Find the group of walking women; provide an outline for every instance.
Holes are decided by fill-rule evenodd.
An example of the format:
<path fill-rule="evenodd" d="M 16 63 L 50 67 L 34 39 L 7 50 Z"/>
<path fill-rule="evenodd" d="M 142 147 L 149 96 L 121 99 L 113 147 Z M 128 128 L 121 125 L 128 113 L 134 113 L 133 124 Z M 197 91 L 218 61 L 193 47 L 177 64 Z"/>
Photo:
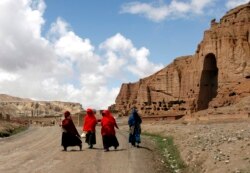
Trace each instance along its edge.
<path fill-rule="evenodd" d="M 88 108 L 85 115 L 82 129 L 86 134 L 85 138 L 85 142 L 91 150 L 96 143 L 96 126 L 100 121 L 101 127 L 101 131 L 103 146 L 105 152 L 109 151 L 109 147 L 114 147 L 116 150 L 119 145 L 116 135 L 115 128 L 120 129 L 117 125 L 116 121 L 109 110 L 105 110 L 101 112 L 102 117 L 99 121 L 95 115 L 95 111 L 89 108 Z M 79 146 L 80 151 L 82 148 L 82 143 L 81 138 L 73 122 L 69 111 L 64 112 L 64 118 L 61 124 L 63 130 L 62 135 L 61 145 L 63 146 L 63 150 L 67 152 L 67 147 L 72 146 Z M 140 117 L 135 108 L 133 108 L 129 117 L 128 123 L 129 127 L 129 141 L 134 147 L 138 147 L 141 142 L 140 136 L 141 130 L 140 125 L 142 121 Z"/>

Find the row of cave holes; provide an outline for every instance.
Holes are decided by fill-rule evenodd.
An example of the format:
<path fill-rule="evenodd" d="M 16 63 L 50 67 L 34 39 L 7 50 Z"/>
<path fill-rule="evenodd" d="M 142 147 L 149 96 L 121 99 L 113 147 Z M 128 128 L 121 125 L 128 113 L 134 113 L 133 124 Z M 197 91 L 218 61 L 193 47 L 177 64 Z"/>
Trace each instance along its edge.
<path fill-rule="evenodd" d="M 147 103 L 149 102 L 144 102 L 145 106 L 153 106 L 155 107 L 143 107 L 139 108 L 143 111 L 144 109 L 149 111 L 153 109 L 154 110 L 160 111 L 161 110 L 168 111 L 172 106 L 176 104 L 180 105 L 184 103 L 187 103 L 183 100 L 178 100 L 174 101 L 171 101 L 167 102 L 168 106 L 168 108 L 165 101 L 161 102 L 158 102 L 159 106 L 157 107 L 154 105 L 157 105 L 157 102 L 152 102 L 152 104 Z M 187 109 L 182 107 L 180 108 L 178 109 L 182 111 L 186 110 Z M 128 108 L 131 108 L 131 104 L 130 105 L 129 103 Z M 125 109 L 128 107 L 124 105 L 124 110 Z M 124 102 L 122 103 L 124 104 Z"/>
<path fill-rule="evenodd" d="M 158 102 L 160 108 L 161 107 L 166 107 L 166 105 L 167 103 L 169 107 L 173 107 L 171 106 L 175 104 L 179 104 L 179 105 L 183 103 L 187 103 L 183 100 L 177 100 L 173 101 L 170 101 L 166 103 L 165 101 L 161 102 Z M 152 102 L 152 104 L 151 104 L 148 102 L 144 102 L 145 107 L 146 106 L 149 105 L 147 106 L 153 105 L 157 105 L 157 102 Z"/>
<path fill-rule="evenodd" d="M 183 100 L 177 100 L 175 101 L 171 101 L 167 102 L 168 105 L 178 104 L 187 103 Z M 161 102 L 158 102 L 160 108 L 161 107 L 166 107 L 166 103 L 165 101 Z M 152 102 L 152 104 L 151 104 L 148 102 L 144 102 L 144 105 L 147 106 L 153 105 L 157 105 L 157 102 Z M 122 104 L 123 104 L 127 103 L 128 105 L 129 101 L 125 102 L 122 102 Z"/>
<path fill-rule="evenodd" d="M 152 110 L 153 109 L 158 111 L 163 110 L 163 111 L 167 111 L 170 109 L 166 108 L 158 108 L 160 107 L 156 108 L 148 107 L 144 109 L 147 110 Z M 179 109 L 177 110 L 184 111 L 187 109 L 182 107 L 181 108 L 177 108 Z M 143 112 L 144 108 L 144 107 L 142 107 L 141 109 Z"/>
<path fill-rule="evenodd" d="M 168 111 L 172 106 L 176 104 L 180 105 L 184 103 L 187 103 L 183 100 L 177 100 L 175 101 L 169 101 L 167 104 L 168 104 L 168 108 L 167 106 L 165 102 L 159 102 L 158 101 L 159 105 L 158 107 L 151 108 L 153 107 L 145 107 L 147 108 L 141 107 L 141 110 L 153 110 L 151 109 L 159 111 L 161 110 Z M 147 103 L 149 102 L 144 102 L 145 105 L 150 105 L 148 106 L 153 105 L 155 105 L 153 106 L 157 105 L 157 102 L 152 102 L 152 104 Z M 179 108 L 179 110 L 183 110 L 182 111 L 186 110 L 186 108 Z"/>

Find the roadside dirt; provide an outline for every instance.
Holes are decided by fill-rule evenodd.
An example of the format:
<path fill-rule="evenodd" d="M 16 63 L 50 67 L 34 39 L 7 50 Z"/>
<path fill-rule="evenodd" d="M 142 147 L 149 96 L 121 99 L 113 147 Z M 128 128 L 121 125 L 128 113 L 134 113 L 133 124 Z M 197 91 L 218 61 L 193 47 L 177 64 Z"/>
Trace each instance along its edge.
<path fill-rule="evenodd" d="M 250 118 L 244 119 L 230 119 L 222 118 L 222 119 L 198 121 L 168 122 L 164 121 L 150 122 L 144 122 L 142 126 L 143 131 L 158 134 L 162 136 L 173 136 L 175 144 L 177 145 L 183 159 L 189 168 L 184 173 L 250 173 Z"/>
<path fill-rule="evenodd" d="M 94 149 L 87 149 L 87 144 L 84 143 L 82 151 L 79 151 L 79 147 L 69 147 L 67 152 L 62 151 L 62 147 L 60 146 L 61 138 L 61 129 L 57 126 L 46 127 L 32 126 L 27 130 L 16 135 L 6 138 L 0 138 L 0 172 L 5 173 L 82 173 L 133 173 L 137 172 L 150 173 L 160 173 L 165 172 L 163 166 L 158 162 L 159 158 L 155 150 L 154 146 L 147 142 L 147 138 L 142 140 L 141 148 L 134 148 L 129 145 L 127 141 L 127 136 L 126 126 L 120 125 L 121 130 L 117 130 L 117 135 L 120 145 L 116 151 L 112 148 L 110 152 L 104 152 L 102 146 L 102 142 L 100 134 L 100 127 L 97 127 L 97 145 L 95 145 Z M 84 138 L 81 139 L 84 142 Z"/>

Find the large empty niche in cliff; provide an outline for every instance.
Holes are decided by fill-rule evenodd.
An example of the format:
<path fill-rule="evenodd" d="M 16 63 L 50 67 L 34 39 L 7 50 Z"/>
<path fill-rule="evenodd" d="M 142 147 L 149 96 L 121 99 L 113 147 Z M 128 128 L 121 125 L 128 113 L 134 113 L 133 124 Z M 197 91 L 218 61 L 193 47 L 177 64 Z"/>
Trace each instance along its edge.
<path fill-rule="evenodd" d="M 216 97 L 217 93 L 218 83 L 218 70 L 215 55 L 211 53 L 210 53 L 206 55 L 204 61 L 203 68 L 200 81 L 200 87 L 197 105 L 198 105 L 198 110 L 202 110 L 207 109 L 211 100 Z"/>

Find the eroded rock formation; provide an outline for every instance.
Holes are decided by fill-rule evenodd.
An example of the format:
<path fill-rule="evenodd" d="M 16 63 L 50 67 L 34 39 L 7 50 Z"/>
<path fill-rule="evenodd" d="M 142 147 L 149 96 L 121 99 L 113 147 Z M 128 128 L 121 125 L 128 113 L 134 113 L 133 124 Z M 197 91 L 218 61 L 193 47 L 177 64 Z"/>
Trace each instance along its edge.
<path fill-rule="evenodd" d="M 204 32 L 204 38 L 197 47 L 195 54 L 191 56 L 184 56 L 176 59 L 169 65 L 158 72 L 135 83 L 122 84 L 120 92 L 116 99 L 116 104 L 112 106 L 112 109 L 122 112 L 126 115 L 132 106 L 136 106 L 141 114 L 145 116 L 170 115 L 186 115 L 201 110 L 226 106 L 235 104 L 244 97 L 250 97 L 250 2 L 227 12 L 225 16 L 218 22 L 212 19 L 210 29 Z"/>
<path fill-rule="evenodd" d="M 62 116 L 64 111 L 69 110 L 72 114 L 76 114 L 80 113 L 84 111 L 80 103 L 63 102 L 55 101 L 36 101 L 29 99 L 24 99 L 16 97 L 8 96 L 9 95 L 0 94 L 0 117 L 1 115 L 3 119 L 4 118 L 8 115 L 8 116 L 19 117 L 41 117 L 48 116 L 46 117 L 53 116 Z"/>

